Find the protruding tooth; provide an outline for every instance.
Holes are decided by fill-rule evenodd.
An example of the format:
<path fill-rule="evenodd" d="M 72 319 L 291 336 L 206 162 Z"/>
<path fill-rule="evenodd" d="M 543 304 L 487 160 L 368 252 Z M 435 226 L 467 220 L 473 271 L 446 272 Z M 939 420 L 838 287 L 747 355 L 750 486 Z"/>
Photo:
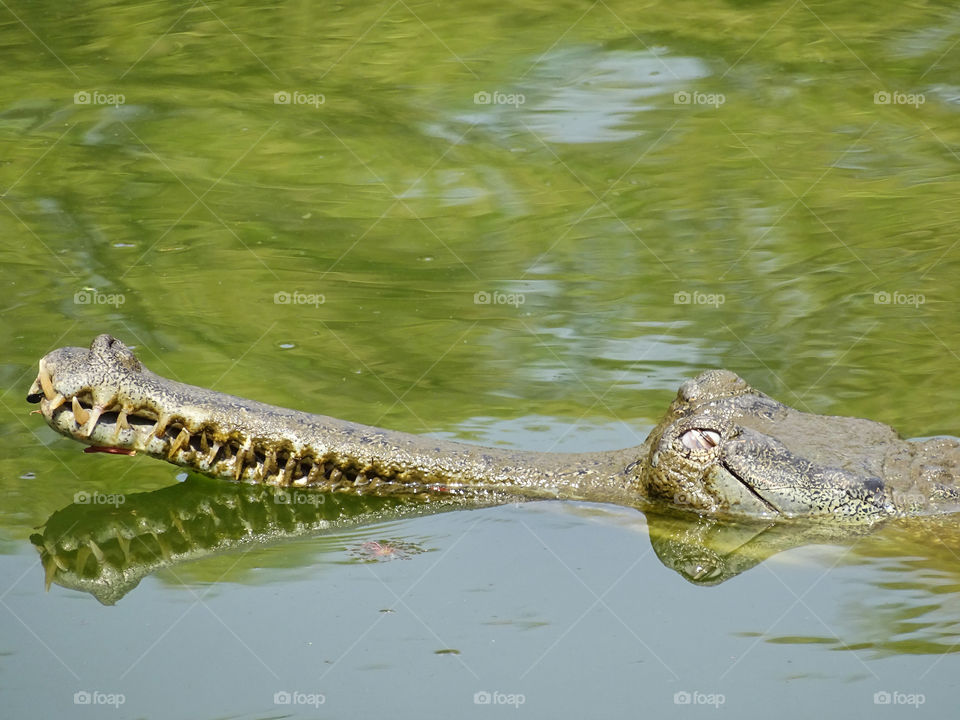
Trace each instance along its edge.
<path fill-rule="evenodd" d="M 115 429 L 113 435 L 113 439 L 114 441 L 118 440 L 121 430 L 129 429 L 128 412 L 126 408 L 121 408 L 118 414 L 115 424 Z"/>
<path fill-rule="evenodd" d="M 116 540 L 124 556 L 124 561 L 129 561 L 130 542 L 129 538 L 122 534 L 123 533 L 118 532 L 116 536 Z"/>
<path fill-rule="evenodd" d="M 210 449 L 208 454 L 204 461 L 208 468 L 211 467 L 219 451 L 220 447 L 220 443 L 214 442 Z"/>
<path fill-rule="evenodd" d="M 101 405 L 94 405 L 89 412 L 89 417 L 86 422 L 86 426 L 82 433 L 87 437 L 90 437 L 96 425 L 96 424 L 105 408 Z"/>
<path fill-rule="evenodd" d="M 56 565 L 60 570 L 65 572 L 68 571 L 68 567 L 64 560 L 56 552 L 56 548 L 50 549 L 48 546 L 48 550 Z"/>
<path fill-rule="evenodd" d="M 45 591 L 49 591 L 51 584 L 55 577 L 58 567 L 55 561 L 54 556 L 47 554 L 42 557 L 42 561 L 45 572 Z"/>
<path fill-rule="evenodd" d="M 158 438 L 159 438 L 163 435 L 170 420 L 170 416 L 166 414 L 159 414 L 157 423 L 153 431 L 153 435 Z"/>
<path fill-rule="evenodd" d="M 53 399 L 57 393 L 54 389 L 50 375 L 45 367 L 41 367 L 39 373 L 38 378 L 45 396 L 49 400 Z"/>
<path fill-rule="evenodd" d="M 244 463 L 247 453 L 247 446 L 242 446 L 236 454 L 234 464 L 234 479 L 239 481 L 243 471 Z"/>
<path fill-rule="evenodd" d="M 265 454 L 265 458 L 261 473 L 261 480 L 266 480 L 277 464 L 276 461 L 276 452 L 272 449 L 268 449 Z"/>
<path fill-rule="evenodd" d="M 169 451 L 168 452 L 168 459 L 172 459 L 176 452 L 182 447 L 188 444 L 191 436 L 190 435 L 186 428 L 182 428 L 180 432 L 172 443 Z"/>
<path fill-rule="evenodd" d="M 294 469 L 299 460 L 292 455 L 289 455 L 282 474 L 282 485 L 289 485 Z"/>
<path fill-rule="evenodd" d="M 243 473 L 244 467 L 244 463 L 249 462 L 256 464 L 255 454 L 253 450 L 253 443 L 252 438 L 248 438 L 240 448 L 237 453 L 235 473 L 235 479 L 239 480 Z"/>
<path fill-rule="evenodd" d="M 101 565 L 105 562 L 105 557 L 103 551 L 95 541 L 91 539 L 88 540 L 88 545 L 94 556 Z"/>
<path fill-rule="evenodd" d="M 50 401 L 48 405 L 48 412 L 51 413 L 61 406 L 66 400 L 64 396 L 58 393 Z"/>
<path fill-rule="evenodd" d="M 205 430 L 201 430 L 200 435 L 200 448 L 202 452 L 209 452 L 209 445 L 207 439 L 207 434 Z"/>
<path fill-rule="evenodd" d="M 316 481 L 320 475 L 323 468 L 323 462 L 314 462 L 313 466 L 308 474 L 305 479 L 304 484 L 307 485 L 313 485 Z"/>
<path fill-rule="evenodd" d="M 73 560 L 74 567 L 74 571 L 78 576 L 83 576 L 85 567 L 88 559 L 91 555 L 91 549 L 86 546 L 80 546 L 77 550 L 76 554 Z"/>
<path fill-rule="evenodd" d="M 84 425 L 88 420 L 90 416 L 89 412 L 81 406 L 77 398 L 73 396 L 72 403 L 72 411 L 75 419 L 78 425 Z"/>

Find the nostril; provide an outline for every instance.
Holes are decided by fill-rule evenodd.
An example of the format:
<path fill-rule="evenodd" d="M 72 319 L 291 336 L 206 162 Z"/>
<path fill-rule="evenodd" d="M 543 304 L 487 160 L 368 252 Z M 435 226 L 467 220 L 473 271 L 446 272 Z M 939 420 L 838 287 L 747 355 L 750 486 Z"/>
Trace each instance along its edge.
<path fill-rule="evenodd" d="M 35 404 L 40 403 L 44 396 L 43 393 L 31 393 L 26 396 L 27 402 Z"/>

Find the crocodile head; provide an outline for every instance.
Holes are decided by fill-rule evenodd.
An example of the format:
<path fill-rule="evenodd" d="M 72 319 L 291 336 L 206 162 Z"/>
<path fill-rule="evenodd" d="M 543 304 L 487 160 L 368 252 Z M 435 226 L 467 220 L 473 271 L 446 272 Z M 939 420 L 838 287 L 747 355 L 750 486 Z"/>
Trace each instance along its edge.
<path fill-rule="evenodd" d="M 891 427 L 875 422 L 854 418 L 816 415 L 797 411 L 756 390 L 732 372 L 712 369 L 684 383 L 661 423 L 651 433 L 644 445 L 647 453 L 634 470 L 647 495 L 702 514 L 762 517 L 830 516 L 869 521 L 896 512 L 883 478 L 883 461 L 891 450 L 906 444 Z"/>

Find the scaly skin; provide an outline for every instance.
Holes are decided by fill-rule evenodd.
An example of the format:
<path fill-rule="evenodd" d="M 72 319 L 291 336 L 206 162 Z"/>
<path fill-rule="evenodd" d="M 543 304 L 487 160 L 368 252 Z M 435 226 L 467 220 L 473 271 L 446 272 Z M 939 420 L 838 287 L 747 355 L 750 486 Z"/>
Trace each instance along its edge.
<path fill-rule="evenodd" d="M 586 500 L 634 506 L 669 505 L 712 517 L 765 518 L 825 517 L 851 522 L 872 522 L 895 515 L 955 511 L 960 500 L 955 478 L 960 477 L 960 441 L 950 438 L 908 443 L 886 425 L 859 419 L 808 414 L 794 410 L 757 391 L 730 371 L 710 370 L 685 383 L 664 418 L 641 446 L 617 451 L 573 454 L 504 451 L 390 431 L 269 405 L 169 380 L 147 370 L 124 344 L 108 335 L 99 335 L 88 349 L 69 347 L 53 351 L 40 360 L 38 376 L 28 394 L 53 430 L 93 446 L 121 452 L 141 452 L 209 475 L 243 481 L 365 495 L 461 496 L 485 504 L 521 497 Z"/>
<path fill-rule="evenodd" d="M 485 499 L 489 495 L 588 500 L 628 504 L 637 499 L 636 480 L 624 471 L 633 458 L 621 452 L 583 454 L 516 452 L 475 446 L 381 429 L 269 405 L 169 380 L 146 370 L 127 347 L 109 335 L 100 335 L 88 349 L 67 347 L 51 352 L 40 361 L 40 371 L 27 399 L 40 403 L 43 418 L 58 432 L 93 446 L 140 452 L 216 477 L 282 486 L 309 487 L 323 491 L 375 495 L 421 494 L 458 494 Z"/>

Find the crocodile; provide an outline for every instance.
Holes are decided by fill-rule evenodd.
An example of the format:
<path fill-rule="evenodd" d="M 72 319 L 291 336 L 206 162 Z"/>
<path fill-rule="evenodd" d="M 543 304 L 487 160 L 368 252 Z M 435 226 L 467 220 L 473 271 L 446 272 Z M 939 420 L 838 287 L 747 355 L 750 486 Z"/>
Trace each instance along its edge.
<path fill-rule="evenodd" d="M 523 499 L 564 499 L 619 504 L 638 508 L 673 507 L 708 517 L 752 519 L 825 519 L 848 523 L 874 523 L 891 517 L 955 512 L 960 506 L 960 439 L 905 440 L 888 425 L 868 420 L 803 412 L 776 401 L 728 370 L 708 370 L 682 384 L 667 412 L 642 445 L 613 451 L 578 453 L 528 452 L 484 447 L 373 427 L 267 404 L 167 379 L 148 370 L 125 344 L 103 333 L 87 348 L 64 347 L 45 354 L 27 396 L 54 430 L 98 450 L 125 454 L 142 453 L 211 476 L 252 483 L 358 495 L 439 498 L 452 496 L 483 504 Z"/>

